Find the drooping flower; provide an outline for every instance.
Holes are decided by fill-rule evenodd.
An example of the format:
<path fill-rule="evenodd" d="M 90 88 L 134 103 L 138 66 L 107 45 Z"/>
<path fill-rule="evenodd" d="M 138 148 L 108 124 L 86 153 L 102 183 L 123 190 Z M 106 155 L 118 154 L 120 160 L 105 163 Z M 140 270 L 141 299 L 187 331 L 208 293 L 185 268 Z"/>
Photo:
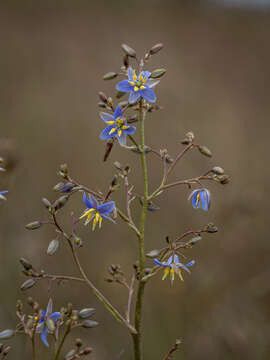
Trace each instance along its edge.
<path fill-rule="evenodd" d="M 156 96 L 154 92 L 151 88 L 159 82 L 152 82 L 149 78 L 152 72 L 147 71 L 143 71 L 136 75 L 136 72 L 130 66 L 128 69 L 128 80 L 124 80 L 120 82 L 116 85 L 116 89 L 121 92 L 130 92 L 129 100 L 129 104 L 135 104 L 140 97 L 144 98 L 147 102 L 154 103 L 156 100 Z"/>
<path fill-rule="evenodd" d="M 210 207 L 210 193 L 208 189 L 196 189 L 190 194 L 188 199 L 190 200 L 191 198 L 193 208 L 197 209 L 201 207 L 203 210 L 208 211 Z"/>
<path fill-rule="evenodd" d="M 178 274 L 179 278 L 183 281 L 184 280 L 181 271 L 181 269 L 183 269 L 190 273 L 190 270 L 187 268 L 195 264 L 195 261 L 193 260 L 187 264 L 183 265 L 185 264 L 180 263 L 178 255 L 174 254 L 170 256 L 166 262 L 162 262 L 157 259 L 154 259 L 155 264 L 165 268 L 164 270 L 164 274 L 162 278 L 163 281 L 166 278 L 168 274 L 170 274 L 171 282 L 173 283 L 175 275 L 175 273 Z"/>
<path fill-rule="evenodd" d="M 103 218 L 107 219 L 113 222 L 115 221 L 108 215 L 108 214 L 112 212 L 115 208 L 115 203 L 114 201 L 110 201 L 105 203 L 99 204 L 97 200 L 91 195 L 90 194 L 88 198 L 84 192 L 83 196 L 83 200 L 87 208 L 84 212 L 80 219 L 86 217 L 85 225 L 87 225 L 93 219 L 93 223 L 92 230 L 94 230 L 98 222 L 99 224 L 99 228 L 101 227 L 102 221 Z"/>
<path fill-rule="evenodd" d="M 42 309 L 38 318 L 37 331 L 39 334 L 40 332 L 41 339 L 44 344 L 48 347 L 49 347 L 49 345 L 47 339 L 48 333 L 53 333 L 55 324 L 60 317 L 61 317 L 61 313 L 59 312 L 52 312 L 53 302 L 52 304 L 52 299 L 49 299 L 49 301 L 47 307 L 46 312 Z"/>
<path fill-rule="evenodd" d="M 0 191 L 0 199 L 5 200 L 6 200 L 6 197 L 3 195 L 9 192 L 6 190 L 3 191 Z"/>
<path fill-rule="evenodd" d="M 128 135 L 129 135 L 133 134 L 136 130 L 137 129 L 133 126 L 127 125 L 127 121 L 123 118 L 123 115 L 122 110 L 120 106 L 117 106 L 115 110 L 113 115 L 104 112 L 100 113 L 100 116 L 103 121 L 107 124 L 107 127 L 101 132 L 100 137 L 103 140 L 107 140 L 110 138 L 116 137 L 118 141 L 121 146 L 126 145 L 127 134 Z"/>

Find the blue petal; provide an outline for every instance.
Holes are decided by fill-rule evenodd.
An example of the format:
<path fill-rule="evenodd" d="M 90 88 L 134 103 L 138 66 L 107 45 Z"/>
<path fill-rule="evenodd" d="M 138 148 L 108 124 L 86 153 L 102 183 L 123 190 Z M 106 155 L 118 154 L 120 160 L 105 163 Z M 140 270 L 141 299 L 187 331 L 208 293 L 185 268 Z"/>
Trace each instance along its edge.
<path fill-rule="evenodd" d="M 41 333 L 41 339 L 44 344 L 48 347 L 49 347 L 49 345 L 47 341 L 48 331 L 47 327 L 44 326 L 44 327 Z"/>
<path fill-rule="evenodd" d="M 129 81 L 134 81 L 133 78 L 133 74 L 134 70 L 130 67 L 128 69 L 128 77 Z"/>
<path fill-rule="evenodd" d="M 48 316 L 52 313 L 53 303 L 51 297 L 48 302 L 46 313 L 47 317 Z"/>
<path fill-rule="evenodd" d="M 122 136 L 117 135 L 117 139 L 119 143 L 121 146 L 125 146 L 126 145 L 127 137 L 126 133 L 123 131 L 121 135 Z"/>
<path fill-rule="evenodd" d="M 159 265 L 159 266 L 168 268 L 170 266 L 165 263 L 161 262 L 157 259 L 154 259 L 154 263 L 157 265 Z"/>
<path fill-rule="evenodd" d="M 129 128 L 121 131 L 123 131 L 123 133 L 130 135 L 134 133 L 135 133 L 136 129 L 137 128 L 133 126 L 129 126 Z"/>
<path fill-rule="evenodd" d="M 115 202 L 113 201 L 112 201 L 102 204 L 99 205 L 98 208 L 97 208 L 101 215 L 106 214 L 107 214 L 113 211 L 115 207 Z"/>
<path fill-rule="evenodd" d="M 120 106 L 117 106 L 114 112 L 114 119 L 116 119 L 120 117 L 122 117 L 123 113 L 122 114 L 122 110 Z"/>
<path fill-rule="evenodd" d="M 114 224 L 115 222 L 110 216 L 103 214 L 101 214 L 102 218 L 104 218 L 113 222 Z"/>
<path fill-rule="evenodd" d="M 59 312 L 55 312 L 50 315 L 50 319 L 52 319 L 54 323 L 61 317 L 61 313 Z"/>
<path fill-rule="evenodd" d="M 208 211 L 210 207 L 210 194 L 208 190 L 206 189 L 205 189 L 201 191 L 200 194 L 201 205 L 203 210 Z"/>
<path fill-rule="evenodd" d="M 196 189 L 198 190 L 195 190 L 190 194 L 189 199 L 192 199 L 192 205 L 194 209 L 195 207 L 195 209 L 200 207 L 200 202 L 199 200 L 197 204 L 197 196 L 200 191 L 201 190 Z"/>
<path fill-rule="evenodd" d="M 151 103 L 154 103 L 156 100 L 156 96 L 153 90 L 151 89 L 147 86 L 146 85 L 146 89 L 142 90 L 140 89 L 139 91 L 142 97 L 147 101 Z"/>
<path fill-rule="evenodd" d="M 151 75 L 151 72 L 147 71 L 143 71 L 143 76 L 145 80 L 148 80 Z"/>
<path fill-rule="evenodd" d="M 44 317 L 45 317 L 46 313 L 44 310 L 41 310 L 41 316 Z"/>
<path fill-rule="evenodd" d="M 95 210 L 98 206 L 98 203 L 96 199 L 91 195 L 90 194 L 88 198 L 85 192 L 83 195 L 83 200 L 85 204 L 88 209 L 94 208 Z"/>
<path fill-rule="evenodd" d="M 173 263 L 176 264 L 180 263 L 179 262 L 179 258 L 178 255 L 175 254 L 174 257 Z"/>
<path fill-rule="evenodd" d="M 193 259 L 192 261 L 184 265 L 182 264 L 177 265 L 178 269 L 179 268 L 189 267 L 195 264 L 195 262 Z"/>
<path fill-rule="evenodd" d="M 111 134 L 109 134 L 111 130 L 111 129 L 115 127 L 114 125 L 109 125 L 111 126 L 108 126 L 101 132 L 100 137 L 101 140 L 106 140 L 115 136 L 116 133 L 114 132 Z"/>
<path fill-rule="evenodd" d="M 173 261 L 173 256 L 170 256 L 168 260 L 167 261 L 167 265 L 170 265 Z"/>
<path fill-rule="evenodd" d="M 6 190 L 4 191 L 0 191 L 0 194 L 5 194 L 9 192 Z"/>
<path fill-rule="evenodd" d="M 113 121 L 114 121 L 114 119 L 113 115 L 108 113 L 102 112 L 99 114 L 101 118 L 104 122 Z"/>
<path fill-rule="evenodd" d="M 129 92 L 133 90 L 133 87 L 130 85 L 128 80 L 124 80 L 120 82 L 116 85 L 116 89 L 119 91 L 124 92 Z"/>
<path fill-rule="evenodd" d="M 141 95 L 140 96 L 140 91 L 135 92 L 135 90 L 134 92 L 132 88 L 132 92 L 131 90 L 129 98 L 129 103 L 132 104 L 136 103 L 138 99 L 139 99 Z"/>

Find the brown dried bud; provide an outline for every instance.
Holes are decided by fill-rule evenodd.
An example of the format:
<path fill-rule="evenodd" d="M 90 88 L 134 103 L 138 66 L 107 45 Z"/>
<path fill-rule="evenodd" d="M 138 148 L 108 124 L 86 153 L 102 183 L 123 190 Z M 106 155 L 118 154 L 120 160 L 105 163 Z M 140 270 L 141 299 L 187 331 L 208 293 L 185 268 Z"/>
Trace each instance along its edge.
<path fill-rule="evenodd" d="M 81 347 L 83 344 L 83 343 L 82 339 L 78 338 L 75 340 L 75 344 L 77 347 Z"/>
<path fill-rule="evenodd" d="M 29 261 L 23 258 L 19 258 L 21 259 L 19 260 L 22 266 L 23 266 L 26 271 L 28 271 L 32 269 L 32 264 L 29 263 Z"/>
<path fill-rule="evenodd" d="M 101 102 L 102 101 L 105 103 L 107 103 L 107 95 L 106 97 L 105 93 L 101 92 L 98 93 L 100 100 L 101 98 Z"/>
<path fill-rule="evenodd" d="M 107 73 L 103 76 L 103 80 L 110 80 L 115 78 L 119 75 L 115 72 L 109 72 Z"/>
<path fill-rule="evenodd" d="M 159 256 L 161 251 L 157 249 L 155 249 L 146 254 L 147 257 L 151 258 L 155 258 Z"/>
<path fill-rule="evenodd" d="M 150 49 L 150 52 L 149 50 L 150 55 L 153 55 L 157 53 L 162 49 L 163 49 L 164 45 L 161 43 L 159 43 L 155 45 Z"/>
<path fill-rule="evenodd" d="M 121 47 L 125 54 L 131 57 L 136 58 L 136 51 L 129 46 L 125 44 L 122 44 Z"/>

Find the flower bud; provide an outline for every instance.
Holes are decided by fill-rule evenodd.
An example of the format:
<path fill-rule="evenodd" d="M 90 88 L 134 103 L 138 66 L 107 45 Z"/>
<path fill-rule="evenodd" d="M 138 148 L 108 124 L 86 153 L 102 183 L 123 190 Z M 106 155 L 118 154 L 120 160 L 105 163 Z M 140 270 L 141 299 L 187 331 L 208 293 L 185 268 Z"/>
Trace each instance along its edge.
<path fill-rule="evenodd" d="M 84 320 L 82 323 L 82 327 L 87 328 L 92 328 L 98 326 L 98 322 L 90 320 Z"/>
<path fill-rule="evenodd" d="M 28 260 L 24 259 L 25 258 L 20 258 L 20 260 L 19 260 L 21 264 L 24 268 L 27 272 L 28 271 L 32 269 L 32 264 L 29 263 Z"/>
<path fill-rule="evenodd" d="M 107 73 L 103 76 L 103 80 L 110 80 L 115 78 L 119 75 L 115 72 L 109 72 Z"/>
<path fill-rule="evenodd" d="M 222 175 L 217 177 L 219 181 L 222 185 L 228 184 L 230 181 L 230 179 L 228 175 Z"/>
<path fill-rule="evenodd" d="M 42 201 L 44 205 L 47 209 L 50 209 L 51 205 L 50 201 L 48 199 L 44 198 L 42 198 Z"/>
<path fill-rule="evenodd" d="M 47 252 L 48 255 L 52 255 L 55 254 L 55 253 L 57 250 L 59 246 L 59 239 L 57 238 L 55 239 L 54 239 L 50 242 L 48 247 Z"/>
<path fill-rule="evenodd" d="M 95 313 L 95 309 L 93 308 L 87 308 L 83 309 L 78 312 L 78 316 L 82 319 L 86 319 L 93 315 Z"/>
<path fill-rule="evenodd" d="M 29 230 L 34 230 L 40 228 L 42 224 L 40 221 L 35 221 L 33 222 L 32 222 L 26 225 L 25 228 Z"/>
<path fill-rule="evenodd" d="M 202 145 L 198 146 L 198 149 L 201 153 L 202 154 L 208 157 L 212 157 L 212 153 L 211 152 L 206 146 L 200 146 Z"/>
<path fill-rule="evenodd" d="M 55 210 L 55 211 L 59 210 L 64 207 L 67 202 L 69 198 L 69 195 L 63 195 L 54 202 L 53 206 Z"/>
<path fill-rule="evenodd" d="M 82 339 L 78 338 L 75 340 L 75 343 L 77 347 L 81 347 L 83 344 L 83 343 Z"/>
<path fill-rule="evenodd" d="M 8 329 L 6 330 L 5 330 L 1 332 L 0 333 L 0 339 L 4 340 L 7 339 L 11 338 L 15 334 L 14 330 Z"/>
<path fill-rule="evenodd" d="M 106 93 L 100 92 L 98 93 L 100 100 L 101 98 L 101 102 L 102 101 L 105 103 L 107 103 L 108 98 L 107 97 L 105 94 Z"/>
<path fill-rule="evenodd" d="M 224 169 L 220 167 L 216 166 L 217 167 L 213 167 L 211 171 L 216 174 L 219 175 L 223 175 L 224 173 Z"/>
<path fill-rule="evenodd" d="M 27 290 L 31 288 L 36 284 L 37 280 L 32 278 L 31 278 L 27 280 L 21 285 L 21 290 L 23 291 Z"/>
<path fill-rule="evenodd" d="M 60 167 L 60 171 L 64 174 L 68 174 L 68 168 L 67 164 L 61 164 Z"/>
<path fill-rule="evenodd" d="M 71 350 L 66 354 L 64 359 L 66 360 L 70 360 L 70 359 L 74 358 L 75 353 L 76 355 L 76 351 L 77 350 L 73 349 Z"/>
<path fill-rule="evenodd" d="M 166 73 L 166 69 L 157 69 L 152 72 L 150 77 L 154 79 L 159 78 L 160 78 Z"/>
<path fill-rule="evenodd" d="M 153 55 L 157 53 L 162 49 L 163 49 L 164 45 L 161 43 L 159 43 L 155 45 L 150 49 L 150 52 L 149 50 L 150 55 Z"/>
<path fill-rule="evenodd" d="M 157 249 L 155 249 L 146 254 L 146 256 L 150 258 L 154 258 L 158 257 L 161 251 Z"/>
<path fill-rule="evenodd" d="M 214 233 L 218 232 L 218 228 L 214 225 L 215 224 L 209 223 L 206 228 L 206 231 L 209 233 Z"/>
<path fill-rule="evenodd" d="M 136 58 L 136 53 L 134 49 L 133 49 L 129 46 L 125 44 L 122 44 L 121 47 L 125 54 L 126 54 L 131 57 Z"/>

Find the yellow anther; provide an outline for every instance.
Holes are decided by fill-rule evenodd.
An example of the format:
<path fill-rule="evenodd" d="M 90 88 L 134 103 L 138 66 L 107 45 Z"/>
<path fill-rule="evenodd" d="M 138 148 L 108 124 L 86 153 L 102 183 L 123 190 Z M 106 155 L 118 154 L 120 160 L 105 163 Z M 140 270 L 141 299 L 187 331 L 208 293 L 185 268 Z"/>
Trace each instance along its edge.
<path fill-rule="evenodd" d="M 87 216 L 88 218 L 92 216 L 92 212 L 96 210 L 92 208 L 93 209 L 90 209 L 84 212 L 83 215 L 78 219 L 81 219 Z"/>
<path fill-rule="evenodd" d="M 179 278 L 182 280 L 180 281 L 184 281 L 181 271 L 180 269 L 178 272 Z"/>
<path fill-rule="evenodd" d="M 196 197 L 196 206 L 197 206 L 200 200 L 200 193 L 198 193 Z"/>
<path fill-rule="evenodd" d="M 137 80 L 137 76 L 135 71 L 134 69 L 133 76 L 133 80 L 136 81 Z"/>
<path fill-rule="evenodd" d="M 136 92 L 140 90 L 139 89 L 136 85 L 134 88 L 135 93 Z"/>
<path fill-rule="evenodd" d="M 174 280 L 175 275 L 175 271 L 172 267 L 170 270 L 170 275 L 172 283 Z"/>
<path fill-rule="evenodd" d="M 143 76 L 141 74 L 139 77 L 140 82 L 141 81 L 143 80 Z"/>
<path fill-rule="evenodd" d="M 94 231 L 97 223 L 98 221 L 96 217 L 95 217 L 93 221 L 92 231 Z"/>
<path fill-rule="evenodd" d="M 162 278 L 162 280 L 166 280 L 165 279 L 169 273 L 169 269 L 167 268 L 164 269 L 164 274 Z"/>
<path fill-rule="evenodd" d="M 109 125 L 112 125 L 116 122 L 114 121 L 107 121 L 106 123 Z"/>
<path fill-rule="evenodd" d="M 120 138 L 122 134 L 122 130 L 120 128 L 118 131 L 118 135 Z"/>
<path fill-rule="evenodd" d="M 123 124 L 124 122 L 121 118 L 117 118 L 116 121 L 118 124 Z"/>
<path fill-rule="evenodd" d="M 110 135 L 116 131 L 116 128 L 112 128 L 109 133 L 109 135 Z"/>
<path fill-rule="evenodd" d="M 122 130 L 125 130 L 129 128 L 131 126 L 123 125 L 122 128 Z"/>
<path fill-rule="evenodd" d="M 140 86 L 141 91 L 142 90 L 146 89 L 146 87 L 142 85 L 143 86 Z"/>
<path fill-rule="evenodd" d="M 144 84 L 146 83 L 146 79 L 144 78 L 142 81 L 143 85 Z"/>
<path fill-rule="evenodd" d="M 99 228 L 101 228 L 102 221 L 102 217 L 100 215 L 99 220 Z"/>
<path fill-rule="evenodd" d="M 129 81 L 129 83 L 131 86 L 135 86 L 135 82 L 131 81 Z M 136 80 L 136 79 L 135 78 L 135 80 Z"/>

